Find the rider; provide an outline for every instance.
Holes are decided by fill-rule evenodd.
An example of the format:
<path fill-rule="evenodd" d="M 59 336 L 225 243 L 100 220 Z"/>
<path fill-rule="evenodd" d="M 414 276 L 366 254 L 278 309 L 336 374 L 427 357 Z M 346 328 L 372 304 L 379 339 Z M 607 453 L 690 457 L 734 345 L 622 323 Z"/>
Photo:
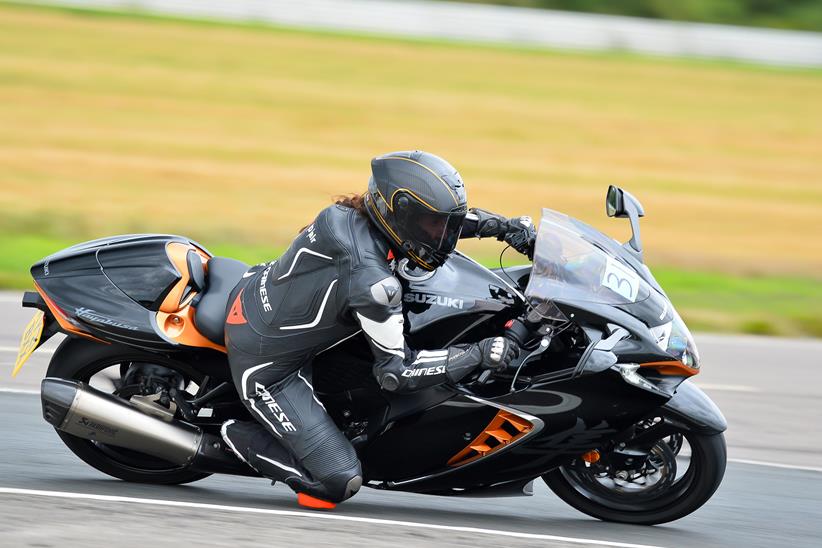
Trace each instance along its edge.
<path fill-rule="evenodd" d="M 355 494 L 362 484 L 361 467 L 353 446 L 335 425 L 316 396 L 305 370 L 318 353 L 363 330 L 374 356 L 373 373 L 383 391 L 408 392 L 462 379 L 477 368 L 501 370 L 518 354 L 518 348 L 504 337 L 492 337 L 473 344 L 458 344 L 443 349 L 421 350 L 409 348 L 403 334 L 402 288 L 395 274 L 397 260 L 407 259 L 411 266 L 431 271 L 444 263 L 460 238 L 496 236 L 523 253 L 532 253 L 536 230 L 528 217 L 509 219 L 478 209 L 467 210 L 465 187 L 457 170 L 442 158 L 422 151 L 394 152 L 373 159 L 367 193 L 342 200 L 320 212 L 278 260 L 252 267 L 232 292 L 225 331 L 227 351 L 234 383 L 256 422 L 226 421 L 221 436 L 236 455 L 263 476 L 285 483 L 297 493 L 300 505 L 327 509 Z"/>

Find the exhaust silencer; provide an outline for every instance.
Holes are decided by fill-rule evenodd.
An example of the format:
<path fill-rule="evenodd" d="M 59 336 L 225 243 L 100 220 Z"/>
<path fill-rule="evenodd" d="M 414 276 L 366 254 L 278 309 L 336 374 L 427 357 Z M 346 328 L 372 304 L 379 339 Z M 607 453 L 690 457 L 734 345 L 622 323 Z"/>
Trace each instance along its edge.
<path fill-rule="evenodd" d="M 41 397 L 44 419 L 59 430 L 82 438 L 133 450 L 165 460 L 178 465 L 190 464 L 198 454 L 204 434 L 198 427 L 178 421 L 169 423 L 144 413 L 126 401 L 95 389 L 81 382 L 48 377 L 41 382 Z"/>

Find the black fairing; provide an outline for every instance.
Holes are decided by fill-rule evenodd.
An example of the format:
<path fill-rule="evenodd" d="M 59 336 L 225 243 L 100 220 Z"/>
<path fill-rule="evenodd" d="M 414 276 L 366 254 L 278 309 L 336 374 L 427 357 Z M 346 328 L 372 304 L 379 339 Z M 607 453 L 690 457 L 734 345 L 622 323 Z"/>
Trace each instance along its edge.
<path fill-rule="evenodd" d="M 566 303 L 556 302 L 557 306 L 569 317 L 582 324 L 592 326 L 605 332 L 609 325 L 617 325 L 624 328 L 630 332 L 631 336 L 619 342 L 613 351 L 620 357 L 620 362 L 631 363 L 642 363 L 671 360 L 670 356 L 660 349 L 656 342 L 650 338 L 647 324 L 627 310 L 642 311 L 656 310 L 656 306 L 647 304 L 650 298 L 642 303 L 636 303 L 629 305 L 613 305 L 585 302 Z"/>
<path fill-rule="evenodd" d="M 369 480 L 388 480 L 387 487 L 407 491 L 452 494 L 451 490 L 470 490 L 531 479 L 593 448 L 602 447 L 652 410 L 664 404 L 666 398 L 626 385 L 613 371 L 540 386 L 489 400 L 485 402 L 461 396 L 391 424 L 391 428 L 363 451 L 361 457 Z M 494 404 L 532 416 L 537 427 L 517 444 L 482 458 L 456 467 L 445 464 L 472 440 L 490 421 L 498 410 Z"/>
<path fill-rule="evenodd" d="M 172 242 L 198 245 L 185 238 L 171 235 L 125 235 L 96 240 L 75 245 L 45 258 L 31 267 L 31 274 L 35 281 L 75 326 L 101 339 L 149 349 L 159 349 L 175 344 L 161 335 L 156 325 L 155 313 L 163 299 L 181 277 L 166 252 L 166 246 Z"/>
<path fill-rule="evenodd" d="M 109 280 L 130 298 L 149 310 L 157 311 L 166 294 L 181 277 L 166 255 L 167 240 L 144 240 L 107 246 L 98 250 L 97 259 Z"/>
<path fill-rule="evenodd" d="M 679 385 L 675 394 L 665 405 L 665 409 L 671 416 L 685 424 L 689 429 L 703 433 L 712 434 L 724 432 L 727 428 L 727 422 L 720 410 L 700 388 L 690 382 L 684 382 Z"/>
<path fill-rule="evenodd" d="M 496 415 L 497 409 L 479 404 L 465 398 L 459 397 L 442 403 L 428 410 L 396 421 L 389 430 L 369 445 L 363 459 L 364 470 L 370 480 L 383 480 L 400 481 L 443 470 L 443 464 L 463 449 Z"/>

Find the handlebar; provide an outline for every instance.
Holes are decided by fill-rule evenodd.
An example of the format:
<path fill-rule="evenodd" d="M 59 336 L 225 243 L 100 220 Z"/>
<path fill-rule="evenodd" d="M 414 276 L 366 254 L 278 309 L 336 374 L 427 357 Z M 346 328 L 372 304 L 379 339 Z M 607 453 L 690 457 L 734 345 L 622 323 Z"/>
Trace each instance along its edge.
<path fill-rule="evenodd" d="M 510 319 L 505 325 L 504 337 L 521 347 L 523 346 L 526 340 L 530 338 L 532 332 L 525 323 L 518 319 Z M 494 372 L 490 369 L 482 372 L 476 382 L 481 384 L 485 384 Z M 520 360 L 517 357 L 507 369 L 516 369 L 520 365 L 513 365 Z"/>
<path fill-rule="evenodd" d="M 521 320 L 517 319 L 512 319 L 505 324 L 505 328 L 504 336 L 521 347 L 525 344 L 525 342 L 533 336 L 533 330 Z"/>
<path fill-rule="evenodd" d="M 508 366 L 505 371 L 516 371 L 512 383 L 512 392 L 513 390 L 513 386 L 522 368 L 528 360 L 543 353 L 550 345 L 550 336 L 546 336 L 541 339 L 538 347 L 530 352 L 521 352 L 520 356 L 512 361 Z M 481 373 L 476 382 L 484 385 L 495 372 L 489 369 Z"/>
<path fill-rule="evenodd" d="M 522 348 L 526 341 L 533 339 L 538 333 L 525 322 L 519 319 L 511 319 L 505 325 L 505 329 L 504 336 L 512 342 Z M 514 381 L 515 382 L 524 364 L 533 357 L 539 355 L 547 349 L 550 343 L 550 336 L 545 336 L 541 338 L 539 346 L 535 349 L 529 352 L 521 352 L 520 357 L 514 359 L 506 369 L 508 371 L 515 370 Z M 486 370 L 481 373 L 476 382 L 484 385 L 490 378 L 495 373 L 491 370 Z"/>
<path fill-rule="evenodd" d="M 531 317 L 523 316 L 523 317 L 511 319 L 506 322 L 503 336 L 518 346 L 522 349 L 526 343 L 540 337 L 539 347 L 529 352 L 524 351 L 508 365 L 505 371 L 516 371 L 514 378 L 515 382 L 524 364 L 533 357 L 538 355 L 545 351 L 548 347 L 551 339 L 550 335 L 543 335 L 539 330 L 541 323 L 534 321 L 529 321 Z M 485 384 L 495 372 L 489 369 L 482 372 L 477 378 L 475 382 L 481 384 Z"/>

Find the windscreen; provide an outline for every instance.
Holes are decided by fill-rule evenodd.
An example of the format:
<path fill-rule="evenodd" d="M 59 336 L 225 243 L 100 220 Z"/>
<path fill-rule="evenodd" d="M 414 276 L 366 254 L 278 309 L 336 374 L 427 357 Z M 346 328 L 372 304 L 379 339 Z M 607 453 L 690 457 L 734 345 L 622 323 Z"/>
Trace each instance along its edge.
<path fill-rule="evenodd" d="M 625 262 L 607 250 L 603 242 L 607 237 L 592 227 L 558 212 L 543 208 L 535 250 L 532 273 L 525 293 L 532 303 L 546 301 L 580 301 L 614 305 L 631 304 L 647 299 L 652 290 L 636 271 Z"/>

